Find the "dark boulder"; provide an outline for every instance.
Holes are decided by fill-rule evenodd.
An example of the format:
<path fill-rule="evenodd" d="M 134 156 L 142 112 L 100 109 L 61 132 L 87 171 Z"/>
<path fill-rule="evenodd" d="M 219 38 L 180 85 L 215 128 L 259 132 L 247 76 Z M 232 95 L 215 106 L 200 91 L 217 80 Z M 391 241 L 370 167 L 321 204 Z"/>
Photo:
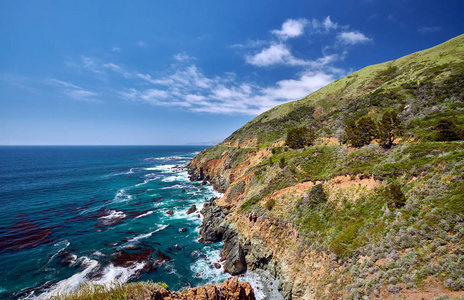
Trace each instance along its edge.
<path fill-rule="evenodd" d="M 194 204 L 187 210 L 186 214 L 188 215 L 195 212 L 197 209 L 195 204 Z"/>

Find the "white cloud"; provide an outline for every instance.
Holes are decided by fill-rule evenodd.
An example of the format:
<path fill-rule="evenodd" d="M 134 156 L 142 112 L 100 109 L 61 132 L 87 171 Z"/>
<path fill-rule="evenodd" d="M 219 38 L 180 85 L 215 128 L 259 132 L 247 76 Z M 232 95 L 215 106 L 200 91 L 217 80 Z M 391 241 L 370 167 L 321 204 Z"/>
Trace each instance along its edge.
<path fill-rule="evenodd" d="M 281 64 L 288 60 L 289 57 L 291 57 L 291 54 L 289 50 L 285 45 L 281 44 L 274 44 L 258 53 L 252 56 L 247 56 L 246 61 L 251 64 L 257 66 L 267 66 L 275 64 Z"/>
<path fill-rule="evenodd" d="M 367 37 L 362 33 L 355 31 L 351 31 L 349 32 L 341 32 L 337 37 L 342 43 L 350 45 L 354 45 L 359 43 L 363 43 L 368 42 L 373 40 Z"/>
<path fill-rule="evenodd" d="M 82 88 L 69 82 L 67 82 L 55 79 L 48 79 L 44 81 L 47 84 L 55 87 L 63 94 L 75 100 L 86 101 L 92 102 L 97 100 L 94 98 L 100 94 Z"/>
<path fill-rule="evenodd" d="M 323 21 L 323 25 L 326 30 L 335 29 L 339 28 L 338 27 L 338 24 L 331 21 L 330 16 L 327 16 L 325 20 Z"/>
<path fill-rule="evenodd" d="M 191 60 L 192 58 L 184 52 L 180 53 L 179 53 L 174 56 L 175 60 L 180 62 L 183 61 Z"/>
<path fill-rule="evenodd" d="M 271 31 L 272 33 L 276 35 L 280 38 L 284 40 L 286 40 L 289 38 L 297 37 L 303 34 L 305 25 L 309 22 L 305 19 L 300 19 L 296 20 L 292 19 L 289 19 L 282 24 L 282 28 L 279 30 L 275 30 Z"/>
<path fill-rule="evenodd" d="M 325 55 L 315 60 L 305 60 L 294 57 L 289 50 L 286 45 L 282 44 L 276 44 L 271 46 L 252 56 L 247 56 L 246 61 L 250 64 L 260 67 L 264 67 L 272 65 L 304 66 L 313 68 L 318 69 L 340 58 L 338 54 Z"/>
<path fill-rule="evenodd" d="M 234 48 L 243 49 L 255 47 L 256 48 L 266 45 L 267 46 L 257 51 L 253 54 L 245 54 L 245 61 L 252 65 L 260 67 L 265 67 L 273 65 L 278 65 L 297 66 L 318 69 L 335 61 L 343 59 L 346 55 L 346 49 L 339 48 L 366 42 L 373 40 L 358 31 L 349 31 L 349 26 L 346 25 L 342 26 L 331 20 L 329 15 L 325 19 L 321 20 L 312 19 L 311 21 L 304 19 L 297 19 L 299 20 L 290 19 L 282 24 L 282 29 L 270 31 L 279 37 L 279 40 L 259 41 L 259 43 L 249 42 L 243 45 L 233 45 Z M 318 34 L 330 37 L 333 37 L 332 45 L 328 46 L 322 47 L 323 56 L 314 60 L 298 57 L 292 54 L 289 38 L 303 36 L 305 27 L 310 28 L 309 32 L 314 38 L 314 34 Z M 336 53 L 326 54 L 324 50 L 330 48 L 342 53 Z"/>
<path fill-rule="evenodd" d="M 347 28 L 347 26 L 341 26 L 331 20 L 330 16 L 328 16 L 322 21 L 320 21 L 316 19 L 313 19 L 309 22 L 308 23 L 310 28 L 310 32 L 314 34 L 329 34 L 331 30 L 336 30 L 342 28 Z"/>
<path fill-rule="evenodd" d="M 164 106 L 196 112 L 227 114 L 241 114 L 256 115 L 280 104 L 300 99 L 326 85 L 345 73 L 332 65 L 345 58 L 351 45 L 368 42 L 372 40 L 360 32 L 332 21 L 329 16 L 321 20 L 291 19 L 284 22 L 281 29 L 272 31 L 271 39 L 263 41 L 249 42 L 232 46 L 240 51 L 244 51 L 246 62 L 256 67 L 279 66 L 291 66 L 298 67 L 299 71 L 295 77 L 283 79 L 265 85 L 248 80 L 241 80 L 234 72 L 228 72 L 215 76 L 207 76 L 193 61 L 197 61 L 184 52 L 173 55 L 173 63 L 170 71 L 152 73 L 142 72 L 135 70 L 127 70 L 121 65 L 112 62 L 102 63 L 90 58 L 83 59 L 82 68 L 90 71 L 113 72 L 124 75 L 127 80 L 119 83 L 123 87 L 115 90 L 121 98 L 155 106 Z M 316 44 L 314 40 L 320 36 L 324 42 L 320 47 L 320 56 L 310 57 L 314 52 L 299 48 L 299 52 L 291 52 L 294 39 L 305 35 L 307 29 L 306 35 L 311 38 L 311 47 Z M 82 89 L 70 86 L 69 89 L 77 91 Z"/>
<path fill-rule="evenodd" d="M 116 52 L 120 52 L 120 48 L 116 46 L 113 46 L 112 49 L 112 51 Z"/>
<path fill-rule="evenodd" d="M 145 48 L 147 47 L 147 43 L 144 41 L 138 41 L 137 44 L 137 46 L 141 48 Z"/>
<path fill-rule="evenodd" d="M 120 97 L 128 100 L 142 102 L 155 106 L 167 106 L 187 109 L 194 112 L 199 112 L 225 114 L 241 114 L 256 115 L 275 106 L 286 102 L 300 99 L 335 79 L 334 75 L 323 71 L 311 72 L 304 72 L 296 79 L 281 80 L 270 86 L 261 86 L 253 83 L 237 81 L 231 74 L 226 74 L 212 78 L 205 75 L 194 65 L 179 67 L 170 74 L 159 78 L 154 78 L 148 74 L 138 74 L 138 78 L 149 84 L 157 85 L 157 88 L 137 89 L 133 88 L 125 89 L 119 92 Z"/>

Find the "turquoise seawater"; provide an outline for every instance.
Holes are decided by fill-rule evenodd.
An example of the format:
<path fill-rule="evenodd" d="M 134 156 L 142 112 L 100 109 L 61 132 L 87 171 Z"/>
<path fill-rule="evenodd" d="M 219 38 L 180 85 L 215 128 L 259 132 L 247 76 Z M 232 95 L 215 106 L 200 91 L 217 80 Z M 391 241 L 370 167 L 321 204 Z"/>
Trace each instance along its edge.
<path fill-rule="evenodd" d="M 189 181 L 185 166 L 203 147 L 193 146 L 6 146 L 0 149 L 0 298 L 42 298 L 64 291 L 71 290 L 86 282 L 105 284 L 116 281 L 121 282 L 147 280 L 167 283 L 172 290 L 180 290 L 184 288 L 223 280 L 229 276 L 213 265 L 219 260 L 221 243 L 203 244 L 198 242 L 198 232 L 202 217 L 197 212 L 186 215 L 187 211 L 194 203 L 198 210 L 211 198 L 220 195 L 209 186 Z M 171 209 L 174 215 L 166 214 Z"/>

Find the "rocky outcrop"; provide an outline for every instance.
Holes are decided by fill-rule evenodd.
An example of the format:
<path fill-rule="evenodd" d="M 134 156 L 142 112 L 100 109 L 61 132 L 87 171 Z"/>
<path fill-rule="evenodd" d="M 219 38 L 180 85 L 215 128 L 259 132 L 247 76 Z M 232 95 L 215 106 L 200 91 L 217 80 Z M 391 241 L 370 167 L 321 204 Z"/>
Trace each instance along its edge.
<path fill-rule="evenodd" d="M 245 253 L 237 231 L 232 223 L 230 223 L 226 220 L 226 216 L 228 213 L 227 208 L 218 206 L 214 201 L 214 200 L 201 211 L 204 216 L 203 223 L 200 230 L 200 242 L 214 242 L 224 240 L 224 246 L 221 254 L 222 260 L 225 260 L 224 270 L 232 275 L 237 275 L 246 271 L 247 267 L 245 259 Z"/>
<path fill-rule="evenodd" d="M 196 205 L 194 204 L 187 210 L 186 214 L 188 215 L 195 212 L 197 209 Z"/>
<path fill-rule="evenodd" d="M 150 299 L 157 300 L 169 300 L 173 299 L 186 300 L 196 300 L 200 299 L 205 300 L 255 300 L 254 292 L 250 284 L 246 282 L 239 282 L 236 277 L 232 277 L 224 282 L 220 285 L 212 285 L 193 288 L 187 290 L 183 292 L 173 292 L 165 289 L 155 290 L 152 293 Z"/>
<path fill-rule="evenodd" d="M 214 202 L 213 198 L 212 201 L 204 207 L 201 211 L 204 217 L 203 222 L 200 229 L 200 242 L 215 242 L 223 240 L 224 234 L 228 230 L 230 225 L 225 221 L 225 217 L 228 213 L 227 209 L 217 206 Z"/>

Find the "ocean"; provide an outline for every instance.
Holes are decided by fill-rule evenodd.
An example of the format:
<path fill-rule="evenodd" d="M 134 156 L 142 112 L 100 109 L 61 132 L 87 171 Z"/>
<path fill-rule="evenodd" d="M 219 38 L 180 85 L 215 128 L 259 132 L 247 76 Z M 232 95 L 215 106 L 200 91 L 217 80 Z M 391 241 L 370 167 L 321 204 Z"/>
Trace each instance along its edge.
<path fill-rule="evenodd" d="M 205 148 L 201 146 L 1 146 L 0 154 L 0 299 L 45 298 L 61 292 L 72 290 L 87 282 L 104 285 L 116 281 L 123 282 L 151 280 L 155 282 L 165 282 L 172 291 L 224 280 L 229 277 L 218 264 L 222 243 L 203 244 L 198 242 L 198 234 L 202 219 L 199 210 L 213 197 L 222 196 L 209 185 L 189 181 L 185 166 L 195 155 Z M 190 214 L 186 212 L 192 205 L 196 205 L 196 211 Z"/>

